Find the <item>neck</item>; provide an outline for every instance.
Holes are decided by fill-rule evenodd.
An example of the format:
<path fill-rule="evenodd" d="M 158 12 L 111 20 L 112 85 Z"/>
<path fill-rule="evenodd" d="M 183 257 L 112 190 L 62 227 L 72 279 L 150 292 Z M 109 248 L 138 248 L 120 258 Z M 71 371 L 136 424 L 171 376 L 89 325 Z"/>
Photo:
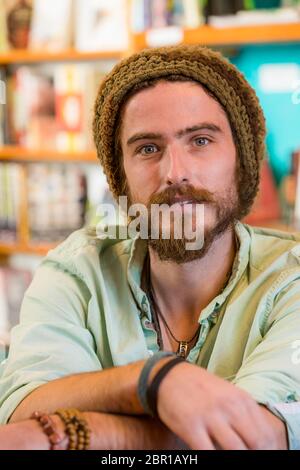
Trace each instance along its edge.
<path fill-rule="evenodd" d="M 236 251 L 234 226 L 225 232 L 213 242 L 206 254 L 201 258 L 188 263 L 178 264 L 171 262 L 161 261 L 156 253 L 153 249 L 149 248 L 151 277 L 153 287 L 158 302 L 164 312 L 170 312 L 167 318 L 174 320 L 182 318 L 183 313 L 188 321 L 199 319 L 199 314 L 222 289 L 228 279 L 228 275 L 231 271 Z"/>

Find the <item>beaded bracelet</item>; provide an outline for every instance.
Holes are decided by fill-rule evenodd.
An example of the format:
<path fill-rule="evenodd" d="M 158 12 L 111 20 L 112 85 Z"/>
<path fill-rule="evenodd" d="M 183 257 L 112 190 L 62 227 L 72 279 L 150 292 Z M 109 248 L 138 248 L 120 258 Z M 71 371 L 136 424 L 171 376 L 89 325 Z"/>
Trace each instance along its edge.
<path fill-rule="evenodd" d="M 88 450 L 90 443 L 90 430 L 85 419 L 80 411 L 76 409 L 58 409 L 55 413 L 61 418 L 65 425 L 65 430 L 69 440 L 68 450 Z"/>
<path fill-rule="evenodd" d="M 63 433 L 58 432 L 55 424 L 49 414 L 42 412 L 36 411 L 31 415 L 31 419 L 34 419 L 38 421 L 48 438 L 50 446 L 50 450 L 62 450 L 67 448 L 69 443 L 67 435 L 63 431 Z"/>

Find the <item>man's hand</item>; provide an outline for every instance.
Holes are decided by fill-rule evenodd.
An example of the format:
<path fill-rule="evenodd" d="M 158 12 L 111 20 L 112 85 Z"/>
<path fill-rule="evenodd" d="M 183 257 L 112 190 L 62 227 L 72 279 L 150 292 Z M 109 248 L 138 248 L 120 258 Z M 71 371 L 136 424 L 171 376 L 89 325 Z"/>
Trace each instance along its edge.
<path fill-rule="evenodd" d="M 280 420 L 254 401 L 250 395 L 237 387 L 197 366 L 187 363 L 182 363 L 173 368 L 161 383 L 158 394 L 158 413 L 164 424 L 179 437 L 192 449 L 216 449 L 235 450 L 258 449 L 271 449 L 286 448 L 285 426 Z"/>

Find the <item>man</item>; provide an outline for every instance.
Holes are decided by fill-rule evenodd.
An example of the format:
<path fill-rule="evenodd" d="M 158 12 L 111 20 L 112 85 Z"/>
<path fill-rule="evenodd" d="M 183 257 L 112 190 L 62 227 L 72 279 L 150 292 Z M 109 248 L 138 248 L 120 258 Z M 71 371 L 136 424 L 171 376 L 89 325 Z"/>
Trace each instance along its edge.
<path fill-rule="evenodd" d="M 219 54 L 203 47 L 181 46 L 148 50 L 127 58 L 114 68 L 101 85 L 95 106 L 94 135 L 98 154 L 114 196 L 127 195 L 129 202 L 147 205 L 166 203 L 179 213 L 189 211 L 194 229 L 196 204 L 204 205 L 204 245 L 197 249 L 187 250 L 187 237 L 164 239 L 159 225 L 159 239 L 102 240 L 84 230 L 76 232 L 45 258 L 24 298 L 20 324 L 13 330 L 10 354 L 1 377 L 1 420 L 14 422 L 26 419 L 36 410 L 44 409 L 52 413 L 59 407 L 76 407 L 92 414 L 94 446 L 100 448 L 178 448 L 185 446 L 195 449 L 279 449 L 299 447 L 299 420 L 284 403 L 298 401 L 300 393 L 300 368 L 294 355 L 300 333 L 300 246 L 296 236 L 249 227 L 237 221 L 249 212 L 258 188 L 260 162 L 264 156 L 265 125 L 262 111 L 254 92 L 237 69 Z M 159 350 L 176 352 L 186 359 L 168 371 L 156 391 L 158 417 L 146 417 L 137 385 L 152 359 L 151 375 L 161 372 L 171 358 L 158 355 Z"/>

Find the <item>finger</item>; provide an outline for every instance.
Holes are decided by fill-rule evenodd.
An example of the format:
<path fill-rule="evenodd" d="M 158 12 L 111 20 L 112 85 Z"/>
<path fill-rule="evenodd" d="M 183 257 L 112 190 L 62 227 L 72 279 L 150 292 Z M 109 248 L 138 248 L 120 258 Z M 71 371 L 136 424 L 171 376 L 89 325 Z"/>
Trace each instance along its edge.
<path fill-rule="evenodd" d="M 215 446 L 212 441 L 206 429 L 202 428 L 198 430 L 187 440 L 186 438 L 185 441 L 191 450 L 216 450 Z"/>
<path fill-rule="evenodd" d="M 215 444 L 218 449 L 223 450 L 247 450 L 247 447 L 245 443 L 237 433 L 230 425 L 228 422 L 219 420 L 218 422 L 214 421 L 214 426 L 209 430 L 211 438 Z"/>
<path fill-rule="evenodd" d="M 266 423 L 258 406 L 255 402 L 253 405 L 251 404 L 246 405 L 242 412 L 241 409 L 240 418 L 231 422 L 231 426 L 235 432 L 242 440 L 249 450 L 259 450 L 265 448 L 268 440 L 268 428 L 266 427 Z"/>

